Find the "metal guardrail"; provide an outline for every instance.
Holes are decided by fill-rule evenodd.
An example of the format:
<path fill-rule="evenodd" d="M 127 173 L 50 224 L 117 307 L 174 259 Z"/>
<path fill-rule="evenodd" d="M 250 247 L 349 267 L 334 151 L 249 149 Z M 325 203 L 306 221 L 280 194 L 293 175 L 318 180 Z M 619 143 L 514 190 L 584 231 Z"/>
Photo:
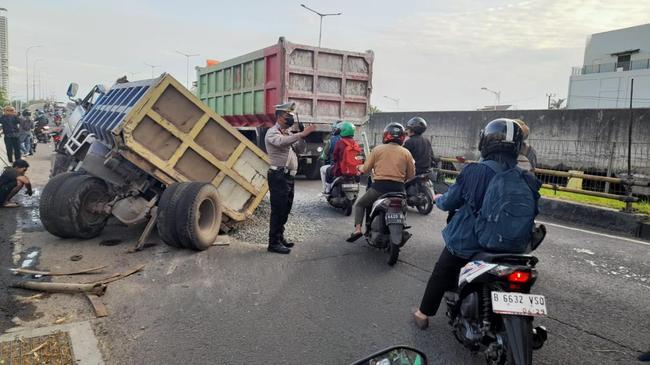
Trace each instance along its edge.
<path fill-rule="evenodd" d="M 572 68 L 572 75 L 584 75 L 588 74 L 599 73 L 623 71 L 635 70 L 650 69 L 650 59 L 639 59 L 629 61 L 605 63 L 599 64 L 585 65 Z"/>
<path fill-rule="evenodd" d="M 543 183 L 542 187 L 554 190 L 609 199 L 620 201 L 626 204 L 624 211 L 628 212 L 632 212 L 632 203 L 639 201 L 638 197 L 632 195 L 632 186 L 645 187 L 650 186 L 647 182 L 636 181 L 633 179 L 626 179 L 579 173 L 538 168 L 533 171 L 540 179 L 547 182 Z M 624 186 L 625 194 L 615 194 L 607 192 L 581 189 L 562 185 L 561 183 L 553 182 L 548 182 L 550 177 L 569 179 L 578 179 L 607 184 L 618 184 Z M 476 161 L 466 160 L 456 158 L 442 157 L 440 161 L 455 165 L 462 164 L 476 163 Z M 448 175 L 456 176 L 460 174 L 460 171 L 440 168 L 436 168 L 438 172 Z"/>

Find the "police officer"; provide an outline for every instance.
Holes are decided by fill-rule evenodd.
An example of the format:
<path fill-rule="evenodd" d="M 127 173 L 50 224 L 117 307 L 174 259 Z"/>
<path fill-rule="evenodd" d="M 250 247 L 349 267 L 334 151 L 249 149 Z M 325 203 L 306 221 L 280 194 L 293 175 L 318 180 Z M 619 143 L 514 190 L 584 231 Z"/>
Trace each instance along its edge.
<path fill-rule="evenodd" d="M 269 129 L 265 137 L 266 148 L 271 164 L 268 174 L 268 181 L 270 193 L 271 210 L 268 251 L 283 254 L 289 254 L 294 243 L 287 241 L 284 236 L 284 226 L 291 210 L 294 196 L 294 177 L 298 168 L 297 156 L 291 147 L 302 138 L 306 137 L 315 130 L 315 126 L 309 126 L 299 133 L 292 133 L 288 130 L 294 125 L 295 101 L 275 106 L 276 124 Z"/>

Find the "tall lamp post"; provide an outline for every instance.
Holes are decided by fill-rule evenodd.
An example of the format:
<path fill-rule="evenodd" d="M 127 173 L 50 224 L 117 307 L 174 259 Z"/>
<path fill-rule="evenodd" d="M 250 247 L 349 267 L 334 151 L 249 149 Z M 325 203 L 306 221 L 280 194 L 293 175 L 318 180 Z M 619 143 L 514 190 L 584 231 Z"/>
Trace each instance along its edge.
<path fill-rule="evenodd" d="M 27 48 L 25 52 L 26 62 L 26 104 L 29 104 L 29 60 L 28 55 L 29 57 L 29 51 L 34 48 L 39 48 L 44 46 L 41 45 L 34 45 Z"/>
<path fill-rule="evenodd" d="M 319 38 L 318 48 L 319 47 L 321 47 L 322 31 L 323 18 L 327 16 L 337 16 L 342 15 L 342 12 L 336 13 L 321 13 L 317 11 L 310 8 L 303 4 L 299 4 L 302 5 L 300 6 L 316 14 L 320 17 Z"/>
<path fill-rule="evenodd" d="M 32 75 L 32 98 L 33 100 L 37 100 L 36 87 L 36 67 L 37 63 L 43 61 L 43 59 L 42 58 L 38 58 L 33 62 Z"/>
<path fill-rule="evenodd" d="M 151 77 L 154 78 L 154 69 L 162 66 L 158 65 L 153 65 L 145 62 L 144 64 L 149 67 L 151 67 Z"/>
<path fill-rule="evenodd" d="M 494 110 L 497 110 L 497 105 L 500 105 L 500 101 L 501 91 L 498 91 L 492 90 L 486 87 L 481 87 L 481 90 L 487 91 L 492 93 L 494 94 L 496 98 L 496 102 L 494 106 Z"/>
<path fill-rule="evenodd" d="M 396 110 L 399 110 L 399 103 L 400 99 L 396 98 L 394 98 L 387 96 L 382 96 L 385 98 L 394 102 L 396 106 Z"/>
<path fill-rule="evenodd" d="M 198 54 L 190 54 L 186 53 L 176 50 L 175 52 L 186 57 L 186 88 L 189 89 L 189 72 L 190 68 L 189 61 L 191 57 L 195 57 L 200 55 Z"/>

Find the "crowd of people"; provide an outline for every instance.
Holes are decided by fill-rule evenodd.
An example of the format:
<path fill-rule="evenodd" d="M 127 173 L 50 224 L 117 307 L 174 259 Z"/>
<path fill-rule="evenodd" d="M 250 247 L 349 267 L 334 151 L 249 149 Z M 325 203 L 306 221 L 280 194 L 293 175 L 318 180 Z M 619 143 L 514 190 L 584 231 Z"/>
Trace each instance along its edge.
<path fill-rule="evenodd" d="M 25 109 L 19 114 L 14 107 L 10 105 L 4 107 L 0 122 L 0 135 L 2 135 L 6 150 L 7 160 L 1 159 L 2 165 L 6 165 L 0 176 L 0 208 L 18 207 L 18 204 L 10 200 L 24 187 L 28 195 L 32 194 L 31 183 L 25 174 L 30 164 L 23 158 L 34 154 L 36 144 L 35 139 L 49 123 L 53 123 L 53 131 L 61 130 L 62 112 L 53 113 L 52 122 L 44 111 L 36 109 L 34 119 L 29 109 Z"/>

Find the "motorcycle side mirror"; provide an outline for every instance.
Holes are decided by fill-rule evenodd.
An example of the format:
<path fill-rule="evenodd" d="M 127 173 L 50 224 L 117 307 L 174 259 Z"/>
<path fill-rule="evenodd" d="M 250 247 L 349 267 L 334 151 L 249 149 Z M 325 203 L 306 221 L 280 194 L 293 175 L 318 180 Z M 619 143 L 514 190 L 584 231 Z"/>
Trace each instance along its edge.
<path fill-rule="evenodd" d="M 97 84 L 95 87 L 98 93 L 102 94 L 106 94 L 107 90 L 105 86 L 102 84 Z"/>
<path fill-rule="evenodd" d="M 66 93 L 69 98 L 71 98 L 75 97 L 78 91 L 79 85 L 76 83 L 70 83 Z"/>
<path fill-rule="evenodd" d="M 393 346 L 350 364 L 353 365 L 389 365 L 393 364 L 416 365 L 424 365 L 428 364 L 426 356 L 422 351 L 408 346 Z"/>

